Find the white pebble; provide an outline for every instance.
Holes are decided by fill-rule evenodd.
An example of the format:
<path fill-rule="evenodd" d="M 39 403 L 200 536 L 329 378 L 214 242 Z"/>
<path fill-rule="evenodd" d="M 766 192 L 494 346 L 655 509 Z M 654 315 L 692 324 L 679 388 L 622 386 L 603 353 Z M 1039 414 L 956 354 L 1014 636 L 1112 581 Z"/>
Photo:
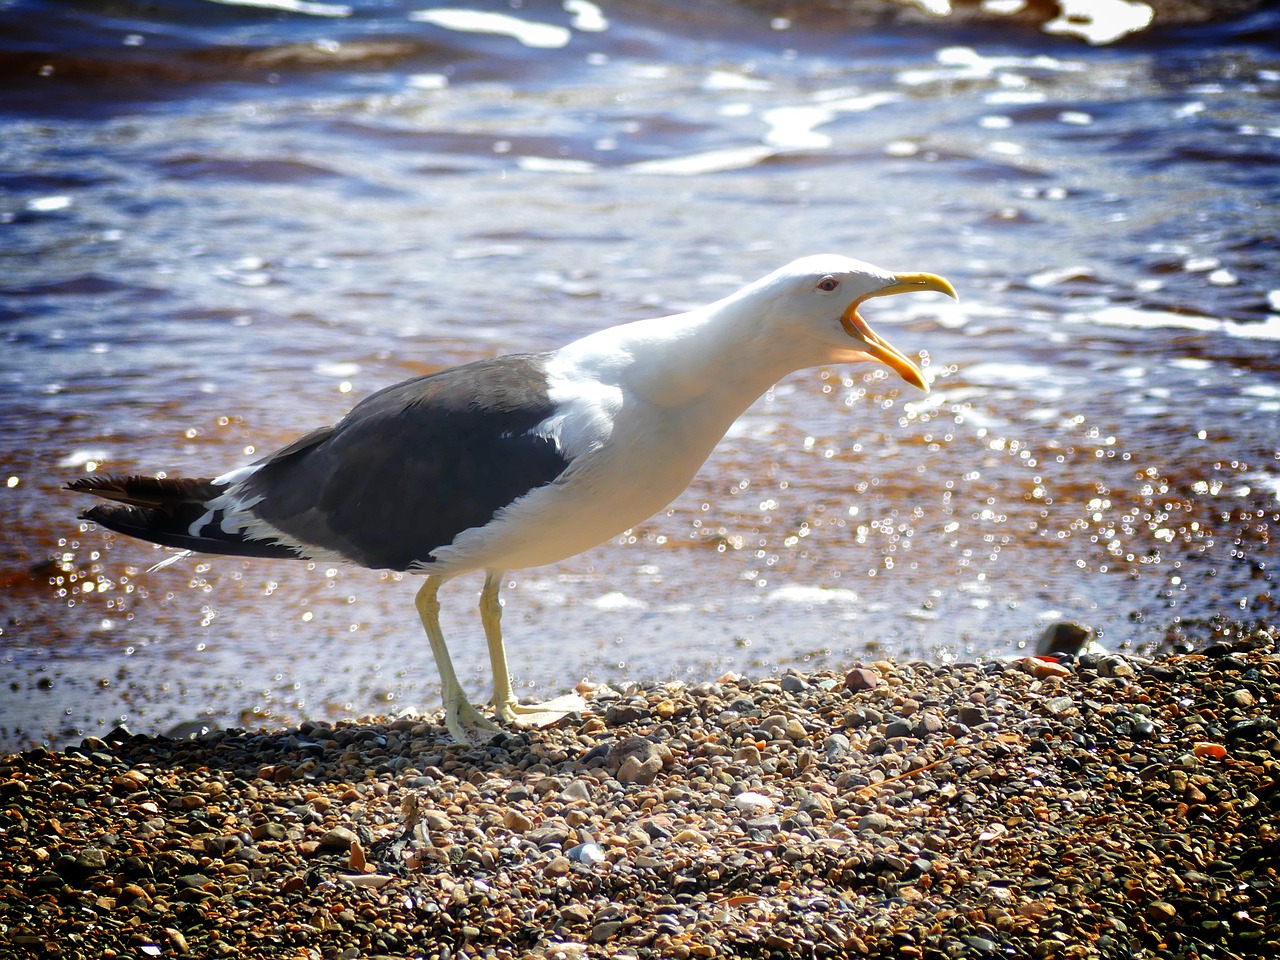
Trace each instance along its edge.
<path fill-rule="evenodd" d="M 738 795 L 734 798 L 735 806 L 744 813 L 751 815 L 766 813 L 773 808 L 774 804 L 770 798 L 760 793 L 747 791 Z"/>

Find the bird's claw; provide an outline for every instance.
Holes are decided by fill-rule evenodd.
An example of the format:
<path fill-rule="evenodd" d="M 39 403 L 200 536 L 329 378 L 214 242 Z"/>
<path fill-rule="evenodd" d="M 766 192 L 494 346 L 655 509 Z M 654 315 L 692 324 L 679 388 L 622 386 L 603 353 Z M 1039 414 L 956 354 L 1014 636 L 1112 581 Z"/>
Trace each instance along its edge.
<path fill-rule="evenodd" d="M 550 726 L 567 716 L 584 710 L 586 705 L 582 697 L 576 694 L 569 694 L 541 703 L 522 704 L 513 698 L 498 704 L 496 708 L 497 716 L 504 722 L 518 727 L 535 729 Z"/>
<path fill-rule="evenodd" d="M 457 744 L 465 746 L 485 743 L 503 732 L 501 728 L 483 715 L 469 702 L 464 700 L 446 706 L 445 717 L 446 726 Z"/>

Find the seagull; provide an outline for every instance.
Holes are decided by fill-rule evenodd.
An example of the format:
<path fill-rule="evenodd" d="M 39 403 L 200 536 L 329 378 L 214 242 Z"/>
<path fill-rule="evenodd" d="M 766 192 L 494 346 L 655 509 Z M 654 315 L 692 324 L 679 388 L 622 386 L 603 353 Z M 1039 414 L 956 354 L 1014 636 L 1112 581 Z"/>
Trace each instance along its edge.
<path fill-rule="evenodd" d="M 502 635 L 499 587 L 506 572 L 562 561 L 616 536 L 661 510 L 684 490 L 733 422 L 776 381 L 800 368 L 871 361 L 885 364 L 907 383 L 928 391 L 921 367 L 870 329 L 857 308 L 871 298 L 927 290 L 957 297 L 949 281 L 930 273 L 894 273 L 842 255 L 805 256 L 705 307 L 602 329 L 550 352 L 514 354 L 472 362 L 387 387 L 362 400 L 339 423 L 314 430 L 276 452 L 213 479 L 91 476 L 71 482 L 69 489 L 106 499 L 79 516 L 118 533 L 189 552 L 341 562 L 424 575 L 415 603 L 440 673 L 446 727 L 457 744 L 482 743 L 502 731 L 465 696 L 440 627 L 440 587 L 460 574 L 485 571 L 479 609 L 492 666 L 494 711 L 500 722 L 542 728 L 585 706 L 575 693 L 540 704 L 521 704 L 513 692 Z"/>

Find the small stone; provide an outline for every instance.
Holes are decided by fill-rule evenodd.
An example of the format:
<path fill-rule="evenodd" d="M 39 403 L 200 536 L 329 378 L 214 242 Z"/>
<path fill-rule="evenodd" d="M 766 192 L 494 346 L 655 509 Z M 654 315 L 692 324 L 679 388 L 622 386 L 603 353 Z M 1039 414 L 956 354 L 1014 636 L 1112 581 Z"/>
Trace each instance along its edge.
<path fill-rule="evenodd" d="M 888 826 L 890 821 L 886 815 L 876 812 L 865 815 L 860 819 L 857 827 L 858 831 L 870 831 L 876 833 L 883 832 Z"/>
<path fill-rule="evenodd" d="M 357 873 L 363 873 L 367 866 L 367 858 L 363 848 L 357 838 L 350 843 L 349 851 L 348 868 Z"/>
<path fill-rule="evenodd" d="M 563 856 L 557 856 L 550 860 L 544 868 L 544 875 L 552 878 L 565 876 L 570 872 L 572 865 L 571 861 L 567 858 Z"/>
<path fill-rule="evenodd" d="M 755 745 L 746 745 L 738 750 L 734 756 L 734 762 L 741 763 L 750 766 L 756 766 L 760 764 L 762 759 L 760 751 Z"/>
<path fill-rule="evenodd" d="M 1221 759 L 1226 756 L 1227 752 L 1225 747 L 1220 744 L 1208 742 L 1199 742 L 1194 745 L 1193 750 L 1194 757 L 1205 758 Z"/>
<path fill-rule="evenodd" d="M 147 905 L 152 904 L 152 897 L 140 886 L 136 884 L 126 884 L 120 890 L 117 900 L 122 905 L 137 901 Z"/>
<path fill-rule="evenodd" d="M 1157 922 L 1163 922 L 1171 920 L 1177 915 L 1177 909 L 1171 904 L 1164 901 L 1153 901 L 1148 906 L 1146 911 L 1148 919 Z"/>
<path fill-rule="evenodd" d="M 760 721 L 760 730 L 764 733 L 773 738 L 781 738 L 785 733 L 789 719 L 785 714 L 777 713 L 768 716 Z"/>
<path fill-rule="evenodd" d="M 282 824 L 275 822 L 264 823 L 253 826 L 250 832 L 252 838 L 256 841 L 268 840 L 273 841 L 282 841 L 288 838 L 288 831 Z"/>
<path fill-rule="evenodd" d="M 139 771 L 135 770 L 128 770 L 112 779 L 112 787 L 131 792 L 139 790 L 148 782 L 148 777 Z"/>
<path fill-rule="evenodd" d="M 571 782 L 559 795 L 561 799 L 567 802 L 590 802 L 591 798 L 591 790 L 587 782 L 581 779 L 578 779 Z"/>
<path fill-rule="evenodd" d="M 436 832 L 447 832 L 454 829 L 454 825 L 448 816 L 436 810 L 427 810 L 421 814 L 421 822 L 426 826 L 429 831 Z"/>
<path fill-rule="evenodd" d="M 1073 621 L 1062 621 L 1051 624 L 1043 633 L 1037 642 L 1036 653 L 1042 655 L 1064 653 L 1077 654 L 1093 639 L 1093 631 L 1088 627 Z"/>
<path fill-rule="evenodd" d="M 1116 655 L 1102 657 L 1098 664 L 1098 671 L 1100 675 L 1106 677 L 1129 678 L 1136 676 L 1136 671 L 1134 667 L 1126 658 Z"/>
<path fill-rule="evenodd" d="M 1026 657 L 1021 662 L 1024 670 L 1038 679 L 1063 678 L 1071 676 L 1072 672 L 1070 668 L 1058 662 L 1040 657 Z"/>
<path fill-rule="evenodd" d="M 1064 715 L 1075 708 L 1075 702 L 1072 697 L 1067 696 L 1051 697 L 1044 701 L 1045 710 L 1052 715 L 1056 717 Z"/>
<path fill-rule="evenodd" d="M 1243 709 L 1256 705 L 1257 700 L 1252 692 L 1244 688 L 1240 688 L 1228 692 L 1223 699 L 1228 707 Z"/>
<path fill-rule="evenodd" d="M 865 667 L 855 667 L 846 674 L 845 681 L 845 688 L 854 691 L 861 691 L 875 689 L 881 682 L 881 677 L 876 671 Z"/>
<path fill-rule="evenodd" d="M 762 833 L 767 835 L 771 835 L 778 832 L 782 827 L 781 819 L 776 815 L 768 814 L 745 821 L 744 825 L 748 832 L 754 834 Z M 797 814 L 794 819 L 788 819 L 793 825 L 793 829 L 802 826 L 796 820 L 804 820 L 808 826 L 812 824 L 811 818 L 804 814 Z"/>
<path fill-rule="evenodd" d="M 348 828 L 339 826 L 326 831 L 319 839 L 320 846 L 328 850 L 347 851 L 357 840 L 356 834 Z"/>
<path fill-rule="evenodd" d="M 885 729 L 885 734 L 886 739 L 893 739 L 911 737 L 913 736 L 913 726 L 910 721 L 900 718 L 890 722 Z"/>
<path fill-rule="evenodd" d="M 164 931 L 177 954 L 182 955 L 190 953 L 189 945 L 183 933 L 176 928 L 166 927 Z"/>
<path fill-rule="evenodd" d="M 567 925 L 585 925 L 592 917 L 591 910 L 583 904 L 575 903 L 563 907 L 559 914 L 560 922 Z"/>
<path fill-rule="evenodd" d="M 802 693 L 810 688 L 810 684 L 803 678 L 793 674 L 786 674 L 781 679 L 780 684 L 784 692 L 795 694 Z"/>
<path fill-rule="evenodd" d="M 655 756 L 643 761 L 637 756 L 633 755 L 627 758 L 617 772 L 616 776 L 619 782 L 625 784 L 635 783 L 644 785 L 651 784 L 655 779 L 662 766 L 662 760 Z"/>
<path fill-rule="evenodd" d="M 506 828 L 514 833 L 525 833 L 532 829 L 533 825 L 532 821 L 520 811 L 515 809 L 508 809 L 504 815 L 503 823 Z"/>
<path fill-rule="evenodd" d="M 936 714 L 928 712 L 923 712 L 917 718 L 912 728 L 912 735 L 922 739 L 942 730 L 945 725 L 944 720 Z"/>
<path fill-rule="evenodd" d="M 988 721 L 988 715 L 986 709 L 981 706 L 969 704 L 961 706 L 957 709 L 956 716 L 960 723 L 970 727 L 975 727 Z"/>
<path fill-rule="evenodd" d="M 90 846 L 84 848 L 75 858 L 76 865 L 84 870 L 95 872 L 105 869 L 107 865 L 107 856 L 105 851 L 97 847 Z"/>
<path fill-rule="evenodd" d="M 646 821 L 642 825 L 642 830 L 644 835 L 653 840 L 666 839 L 672 837 L 672 831 L 663 823 L 655 819 Z"/>
<path fill-rule="evenodd" d="M 735 806 L 746 815 L 753 816 L 767 812 L 773 808 L 774 802 L 768 797 L 757 792 L 747 791 L 736 796 L 733 801 Z"/>
<path fill-rule="evenodd" d="M 607 920 L 594 924 L 590 937 L 591 941 L 595 943 L 603 943 L 611 938 L 620 931 L 623 925 L 621 921 L 617 920 Z"/>
<path fill-rule="evenodd" d="M 822 743 L 822 750 L 824 757 L 830 764 L 842 759 L 847 756 L 851 748 L 851 742 L 847 736 L 837 732 L 828 735 Z"/>
<path fill-rule="evenodd" d="M 621 740 L 611 746 L 606 756 L 606 768 L 616 773 L 628 759 L 635 758 L 642 762 L 661 755 L 659 748 L 654 742 L 644 737 L 632 736 Z"/>
<path fill-rule="evenodd" d="M 593 842 L 588 842 L 571 847 L 565 851 L 565 857 L 574 862 L 592 864 L 604 862 L 606 858 L 604 851 L 599 845 Z"/>

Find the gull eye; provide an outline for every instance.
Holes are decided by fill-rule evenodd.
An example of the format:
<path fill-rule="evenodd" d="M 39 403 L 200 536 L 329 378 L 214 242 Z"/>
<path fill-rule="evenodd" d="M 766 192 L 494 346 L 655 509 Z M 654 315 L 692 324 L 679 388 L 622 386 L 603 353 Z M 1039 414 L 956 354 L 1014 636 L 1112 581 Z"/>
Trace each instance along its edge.
<path fill-rule="evenodd" d="M 817 285 L 818 289 L 827 292 L 831 292 L 835 290 L 839 287 L 839 281 L 832 276 L 825 276 Z"/>

